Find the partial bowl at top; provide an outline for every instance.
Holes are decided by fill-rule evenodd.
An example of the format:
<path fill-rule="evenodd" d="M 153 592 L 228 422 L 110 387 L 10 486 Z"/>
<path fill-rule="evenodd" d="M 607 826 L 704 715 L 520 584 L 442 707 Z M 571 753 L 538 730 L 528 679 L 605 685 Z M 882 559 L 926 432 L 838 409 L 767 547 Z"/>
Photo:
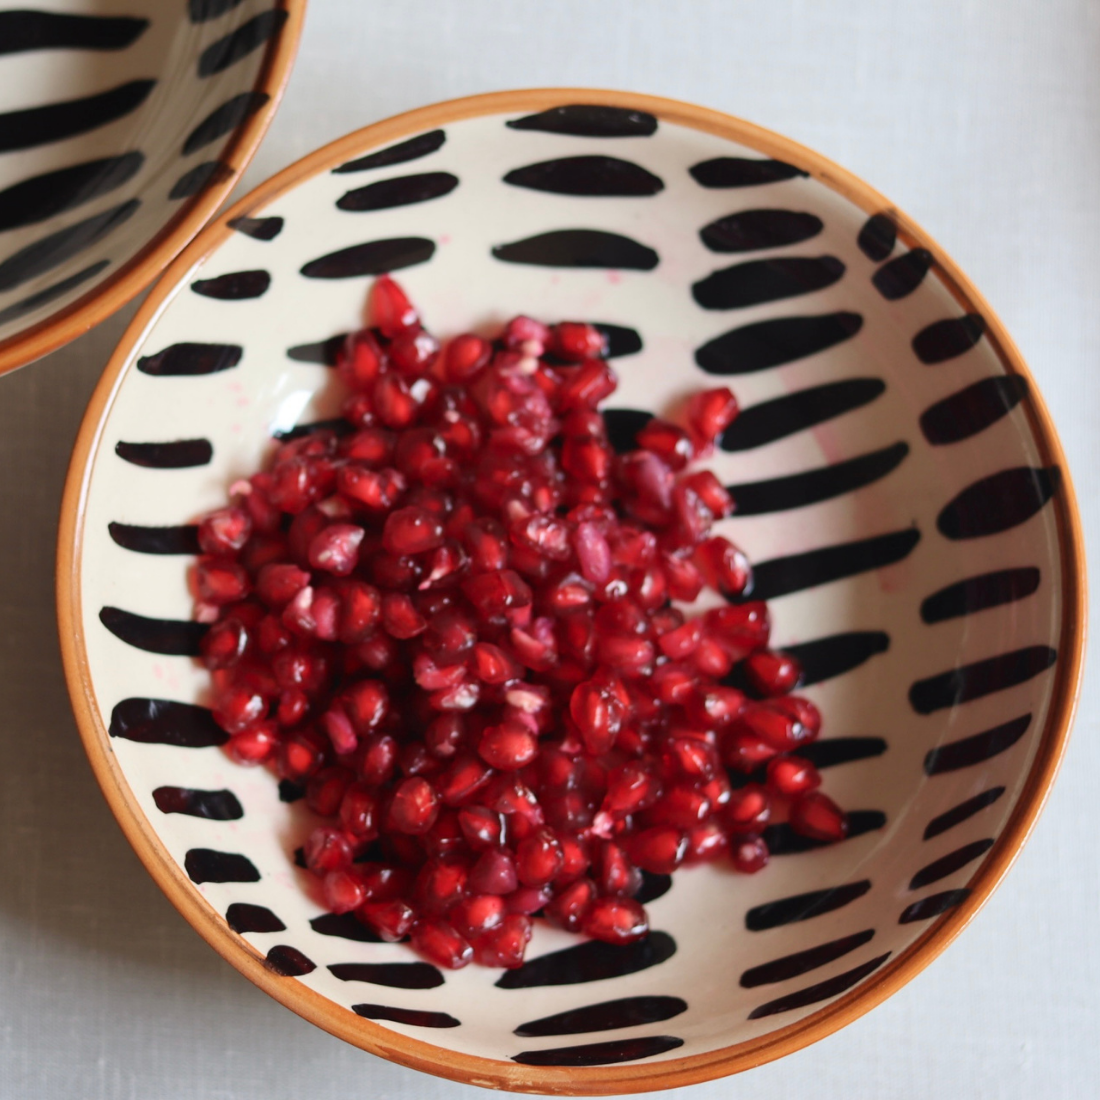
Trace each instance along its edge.
<path fill-rule="evenodd" d="M 111 806 L 149 871 L 197 930 L 244 974 L 292 1009 L 347 1041 L 402 1063 L 467 1082 L 533 1092 L 614 1093 L 681 1085 L 751 1067 L 819 1039 L 884 999 L 935 957 L 979 909 L 1017 854 L 1047 795 L 1066 741 L 1081 672 L 1084 567 L 1077 514 L 1060 446 L 1030 375 L 994 314 L 938 246 L 871 188 L 813 152 L 750 124 L 698 107 L 626 93 L 550 90 L 503 93 L 428 107 L 351 134 L 281 173 L 208 228 L 174 264 L 137 316 L 109 364 L 78 438 L 65 497 L 59 551 L 59 616 L 69 686 L 89 756 Z M 739 504 L 720 528 L 755 561 L 755 595 L 770 600 L 774 644 L 797 653 L 826 727 L 811 752 L 827 792 L 852 811 L 850 838 L 817 851 L 781 827 L 768 831 L 772 863 L 753 877 L 702 866 L 647 884 L 652 934 L 629 948 L 585 942 L 539 922 L 524 968 L 506 973 L 475 967 L 444 974 L 311 901 L 292 855 L 312 826 L 297 789 L 228 762 L 208 710 L 186 577 L 196 546 L 195 517 L 225 501 L 228 484 L 259 467 L 273 442 L 335 416 L 341 394 L 330 367 L 342 334 L 359 325 L 371 277 L 394 270 L 438 336 L 492 328 L 516 313 L 603 324 L 620 384 L 608 414 L 621 447 L 652 413 L 673 413 L 690 392 L 728 381 L 744 408 L 710 464 Z"/>
<path fill-rule="evenodd" d="M 170 262 L 218 208 L 250 160 L 273 115 L 289 73 L 301 28 L 304 0 L 136 0 L 120 5 L 88 0 L 43 0 L 34 8 L 0 8 L 0 373 L 19 367 L 80 335 L 144 289 Z"/>

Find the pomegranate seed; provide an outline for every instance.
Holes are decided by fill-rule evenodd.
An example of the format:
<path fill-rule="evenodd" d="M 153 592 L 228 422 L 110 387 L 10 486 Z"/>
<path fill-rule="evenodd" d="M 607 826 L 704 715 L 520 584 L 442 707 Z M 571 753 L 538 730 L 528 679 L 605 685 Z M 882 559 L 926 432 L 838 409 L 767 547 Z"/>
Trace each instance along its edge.
<path fill-rule="evenodd" d="M 325 873 L 348 868 L 352 861 L 352 850 L 344 831 L 328 826 L 319 826 L 310 834 L 304 846 L 304 854 L 307 867 L 316 873 Z"/>
<path fill-rule="evenodd" d="M 236 665 L 244 655 L 249 645 L 249 634 L 243 623 L 236 619 L 224 619 L 213 624 L 211 628 L 204 636 L 201 643 L 203 662 L 208 669 L 225 669 Z"/>
<path fill-rule="evenodd" d="M 769 853 L 766 845 L 762 838 L 757 836 L 739 838 L 732 843 L 730 851 L 732 863 L 737 871 L 748 874 L 756 873 L 764 868 L 769 860 Z"/>
<path fill-rule="evenodd" d="M 404 939 L 413 926 L 416 918 L 415 910 L 401 899 L 383 901 L 370 900 L 363 903 L 356 912 L 357 917 L 374 929 L 385 942 L 398 942 Z"/>
<path fill-rule="evenodd" d="M 416 886 L 416 895 L 420 910 L 425 913 L 440 915 L 448 910 L 466 895 L 469 872 L 465 862 L 453 858 L 452 860 L 433 860 L 425 863 L 417 877 Z"/>
<path fill-rule="evenodd" d="M 430 962 L 445 969 L 459 969 L 467 965 L 473 958 L 473 948 L 459 933 L 446 922 L 441 920 L 418 921 L 411 931 L 411 942 L 413 949 Z"/>
<path fill-rule="evenodd" d="M 784 695 L 794 689 L 801 678 L 802 670 L 797 660 L 784 654 L 767 651 L 759 651 L 750 655 L 745 662 L 745 669 L 750 683 L 760 695 L 771 696 Z"/>
<path fill-rule="evenodd" d="M 692 433 L 701 444 L 709 447 L 727 429 L 739 413 L 738 404 L 732 392 L 726 386 L 697 393 L 690 399 L 688 407 L 688 418 Z"/>
<path fill-rule="evenodd" d="M 710 470 L 703 470 L 685 476 L 681 483 L 696 493 L 707 509 L 717 518 L 724 518 L 734 511 L 734 500 Z"/>
<path fill-rule="evenodd" d="M 746 590 L 751 580 L 751 569 L 744 554 L 724 538 L 718 536 L 704 541 L 696 548 L 695 559 L 708 585 L 725 596 L 738 596 Z"/>
<path fill-rule="evenodd" d="M 389 275 L 384 275 L 375 280 L 368 295 L 367 312 L 371 326 L 377 329 L 387 338 L 392 340 L 408 330 L 416 328 L 419 324 L 418 314 L 401 287 Z"/>
<path fill-rule="evenodd" d="M 644 870 L 655 873 L 666 874 L 671 873 L 682 862 L 687 849 L 687 836 L 682 830 L 670 825 L 657 825 L 635 834 L 625 839 L 626 849 L 633 863 Z"/>
<path fill-rule="evenodd" d="M 208 604 L 221 605 L 238 602 L 247 596 L 251 587 L 247 571 L 238 563 L 225 559 L 204 558 L 199 560 L 195 570 L 196 586 L 200 600 Z"/>
<path fill-rule="evenodd" d="M 543 832 L 523 839 L 516 847 L 516 872 L 520 882 L 527 886 L 544 886 L 559 874 L 564 864 L 564 857 L 561 846 L 551 833 Z"/>
<path fill-rule="evenodd" d="M 394 792 L 387 817 L 387 825 L 400 832 L 415 835 L 421 835 L 427 832 L 434 823 L 439 812 L 439 796 L 430 783 L 422 777 L 412 777 L 402 781 Z"/>
<path fill-rule="evenodd" d="M 500 925 L 482 937 L 475 949 L 475 957 L 480 965 L 497 968 L 515 968 L 522 965 L 526 948 L 532 933 L 532 926 L 530 918 L 521 914 L 510 914 L 505 916 Z"/>
<path fill-rule="evenodd" d="M 443 543 L 443 526 L 437 516 L 423 508 L 407 507 L 391 512 L 387 517 L 383 531 L 383 544 L 389 552 L 400 555 L 421 553 L 440 547 Z"/>
<path fill-rule="evenodd" d="M 607 354 L 607 340 L 603 333 L 593 325 L 580 322 L 560 322 L 550 327 L 547 349 L 550 353 L 569 362 L 579 362 L 591 358 L 601 358 Z"/>
<path fill-rule="evenodd" d="M 233 735 L 225 747 L 226 752 L 235 762 L 247 766 L 257 765 L 269 759 L 279 745 L 279 737 L 270 725 L 261 723 Z"/>
<path fill-rule="evenodd" d="M 396 336 L 387 349 L 388 356 L 393 365 L 404 374 L 413 377 L 418 377 L 429 370 L 439 354 L 439 344 L 430 334 L 422 330 L 408 330 Z"/>
<path fill-rule="evenodd" d="M 502 771 L 516 770 L 525 766 L 536 758 L 538 750 L 538 742 L 536 737 L 526 726 L 515 720 L 511 720 L 494 727 L 489 727 L 482 736 L 478 746 L 478 753 L 490 766 Z"/>
<path fill-rule="evenodd" d="M 506 916 L 505 904 L 500 896 L 487 894 L 472 896 L 458 902 L 449 915 L 449 920 L 459 933 L 469 941 L 474 942 L 502 924 Z"/>
<path fill-rule="evenodd" d="M 582 928 L 586 935 L 601 941 L 619 945 L 631 943 L 643 938 L 650 931 L 644 909 L 632 898 L 604 897 L 594 900 L 583 917 Z"/>
<path fill-rule="evenodd" d="M 498 848 L 484 851 L 474 864 L 469 876 L 469 888 L 479 893 L 497 895 L 506 895 L 512 893 L 518 886 L 518 877 L 514 859 L 507 850 Z"/>
<path fill-rule="evenodd" d="M 361 905 L 365 897 L 363 887 L 356 877 L 346 870 L 332 870 L 326 874 L 323 883 L 323 896 L 326 907 L 332 912 L 339 914 L 349 912 Z"/>
<path fill-rule="evenodd" d="M 769 788 L 780 794 L 790 797 L 795 797 L 820 787 L 821 778 L 816 768 L 810 763 L 797 757 L 780 756 L 772 759 L 767 766 L 767 783 Z"/>
<path fill-rule="evenodd" d="M 730 840 L 722 826 L 716 821 L 709 821 L 689 829 L 687 833 L 687 850 L 684 857 L 684 863 L 690 865 L 712 860 L 726 853 L 730 846 Z"/>
<path fill-rule="evenodd" d="M 771 811 L 771 802 L 766 789 L 758 784 L 749 784 L 732 792 L 730 800 L 724 811 L 731 833 L 757 833 L 770 821 Z"/>
<path fill-rule="evenodd" d="M 687 433 L 675 425 L 654 416 L 637 434 L 636 439 L 638 446 L 658 455 L 672 470 L 681 470 L 694 456 L 694 449 L 690 438 Z"/>
<path fill-rule="evenodd" d="M 198 534 L 199 546 L 204 554 L 213 555 L 234 555 L 246 545 L 252 532 L 252 518 L 245 509 L 230 506 L 207 514 L 199 525 Z"/>
<path fill-rule="evenodd" d="M 373 791 L 361 784 L 353 784 L 348 787 L 340 806 L 339 815 L 341 823 L 346 831 L 361 840 L 370 840 L 378 835 L 378 800 Z"/>
<path fill-rule="evenodd" d="M 831 842 L 841 840 L 847 835 L 848 827 L 847 818 L 841 809 L 827 796 L 819 791 L 809 791 L 796 799 L 790 809 L 789 819 L 792 829 L 798 834 L 819 840 Z"/>
<path fill-rule="evenodd" d="M 348 334 L 337 357 L 336 367 L 341 379 L 352 389 L 358 391 L 368 390 L 383 368 L 383 354 L 373 334 L 367 331 L 359 331 Z"/>

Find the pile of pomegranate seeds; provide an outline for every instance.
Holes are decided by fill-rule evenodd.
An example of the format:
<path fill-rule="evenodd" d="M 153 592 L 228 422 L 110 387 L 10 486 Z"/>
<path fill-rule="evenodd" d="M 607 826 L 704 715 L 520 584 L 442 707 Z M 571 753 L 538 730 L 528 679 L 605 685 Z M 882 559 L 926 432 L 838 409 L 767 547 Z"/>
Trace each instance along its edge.
<path fill-rule="evenodd" d="M 327 820 L 309 836 L 303 854 L 330 911 L 355 915 L 387 942 L 408 938 L 421 956 L 442 967 L 521 965 L 535 915 L 615 945 L 647 935 L 647 913 L 635 899 L 643 876 L 719 857 L 748 874 L 768 863 L 764 826 L 786 820 L 796 833 L 825 842 L 845 836 L 846 816 L 819 788 L 820 775 L 796 750 L 819 734 L 821 716 L 810 702 L 788 694 L 801 677 L 796 661 L 768 649 L 769 619 L 763 602 L 734 602 L 689 619 L 676 605 L 693 603 L 706 585 L 726 597 L 744 596 L 752 581 L 744 554 L 710 527 L 734 508 L 728 493 L 709 470 L 687 471 L 737 415 L 735 397 L 725 388 L 700 393 L 688 404 L 685 427 L 653 418 L 638 435 L 638 450 L 616 456 L 597 405 L 617 388 L 601 332 L 589 324 L 512 319 L 496 344 L 467 333 L 440 347 L 394 280 L 382 276 L 369 293 L 370 327 L 349 336 L 337 367 L 350 392 L 343 405 L 346 432 L 318 431 L 280 445 L 268 469 L 233 487 L 234 503 L 204 518 L 194 580 L 218 724 L 231 736 L 226 750 L 240 764 L 272 763 L 280 778 L 305 786 L 308 807 Z"/>

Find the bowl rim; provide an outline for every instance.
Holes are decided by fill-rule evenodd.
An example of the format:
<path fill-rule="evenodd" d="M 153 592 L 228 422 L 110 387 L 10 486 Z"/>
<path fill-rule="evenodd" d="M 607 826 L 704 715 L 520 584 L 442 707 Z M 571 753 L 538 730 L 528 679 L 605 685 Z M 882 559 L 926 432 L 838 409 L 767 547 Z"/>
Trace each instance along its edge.
<path fill-rule="evenodd" d="M 1043 809 L 1064 754 L 1081 687 L 1086 615 L 1085 555 L 1080 517 L 1065 456 L 1047 408 L 1021 355 L 988 303 L 932 238 L 860 178 L 797 142 L 725 113 L 681 101 L 629 92 L 584 88 L 545 88 L 488 93 L 437 103 L 385 119 L 329 143 L 271 177 L 210 224 L 171 265 L 130 323 L 93 393 L 76 440 L 64 490 L 59 526 L 56 589 L 62 659 L 77 723 L 91 766 L 116 819 L 148 871 L 178 910 L 218 953 L 267 993 L 314 1024 L 349 1043 L 403 1065 L 469 1084 L 518 1092 L 564 1095 L 609 1095 L 684 1086 L 743 1071 L 801 1049 L 852 1022 L 910 981 L 948 946 L 977 914 L 1014 862 Z M 356 1016 L 314 990 L 272 973 L 260 952 L 227 927 L 224 918 L 201 895 L 167 851 L 135 799 L 117 763 L 95 703 L 87 659 L 81 610 L 80 571 L 89 480 L 104 428 L 130 357 L 194 268 L 233 233 L 227 222 L 266 205 L 305 180 L 369 150 L 470 117 L 545 110 L 568 102 L 638 109 L 671 123 L 721 136 L 799 167 L 870 214 L 887 212 L 896 220 L 903 243 L 931 249 L 944 284 L 964 309 L 981 313 L 986 322 L 985 334 L 1007 371 L 1026 378 L 1032 400 L 1024 406 L 1044 464 L 1061 467 L 1061 492 L 1053 498 L 1062 569 L 1062 622 L 1050 709 L 1028 777 L 1008 821 L 969 884 L 970 895 L 861 985 L 799 1021 L 768 1034 L 713 1051 L 676 1059 L 587 1068 L 535 1067 L 460 1053 L 392 1031 Z"/>
<path fill-rule="evenodd" d="M 277 110 L 291 72 L 301 36 L 307 0 L 276 0 L 274 8 L 286 11 L 287 18 L 276 39 L 269 45 L 252 90 L 268 94 L 268 101 L 237 128 L 231 141 L 217 159 L 231 169 L 223 178 L 208 185 L 190 200 L 186 200 L 161 228 L 130 259 L 80 297 L 35 324 L 0 341 L 0 375 L 22 367 L 59 348 L 88 331 L 137 296 L 159 276 L 218 211 L 250 163 Z"/>

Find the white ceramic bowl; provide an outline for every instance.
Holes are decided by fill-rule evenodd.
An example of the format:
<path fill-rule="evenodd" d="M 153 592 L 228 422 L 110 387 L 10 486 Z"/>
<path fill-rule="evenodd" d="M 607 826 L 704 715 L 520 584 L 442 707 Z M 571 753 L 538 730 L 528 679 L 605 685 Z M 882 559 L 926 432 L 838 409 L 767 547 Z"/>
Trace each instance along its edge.
<path fill-rule="evenodd" d="M 209 227 L 176 262 L 142 308 L 108 366 L 79 436 L 64 504 L 59 563 L 59 613 L 70 690 L 91 760 L 115 813 L 154 877 L 195 927 L 242 972 L 300 1014 L 368 1051 L 467 1082 L 527 1091 L 601 1093 L 675 1086 L 749 1067 L 820 1038 L 883 999 L 931 960 L 971 918 L 1011 863 L 1044 801 L 1066 740 L 1080 675 L 1084 575 L 1079 526 L 1061 450 L 1030 376 L 995 316 L 940 249 L 874 191 L 825 159 L 771 133 L 701 108 L 617 92 L 535 91 L 480 97 L 419 110 L 348 136 L 283 172 Z M 800 654 L 826 729 L 814 752 L 829 794 L 855 812 L 850 840 L 806 853 L 780 830 L 771 866 L 750 878 L 714 866 L 677 872 L 670 890 L 648 904 L 655 931 L 643 945 L 613 950 L 540 925 L 523 971 L 437 973 L 400 946 L 367 942 L 351 918 L 327 918 L 306 893 L 292 855 L 311 825 L 301 802 L 284 802 L 271 774 L 230 764 L 206 709 L 186 581 L 196 516 L 224 501 L 228 483 L 260 466 L 274 436 L 333 415 L 340 395 L 327 364 L 337 335 L 359 324 L 370 275 L 393 269 L 441 337 L 521 313 L 614 325 L 611 353 L 622 384 L 612 401 L 621 431 L 724 375 L 745 409 L 712 466 L 741 504 L 723 528 L 755 561 L 757 592 L 771 601 L 775 642 Z"/>

